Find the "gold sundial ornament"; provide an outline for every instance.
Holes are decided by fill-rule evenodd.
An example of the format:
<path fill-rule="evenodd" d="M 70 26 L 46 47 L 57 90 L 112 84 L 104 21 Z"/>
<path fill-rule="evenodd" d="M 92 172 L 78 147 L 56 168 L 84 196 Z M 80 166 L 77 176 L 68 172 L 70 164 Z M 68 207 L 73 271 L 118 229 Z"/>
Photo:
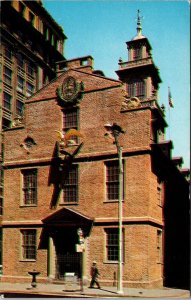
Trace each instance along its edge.
<path fill-rule="evenodd" d="M 81 82 L 77 82 L 77 81 L 74 77 L 70 76 L 69 76 L 65 78 L 61 86 L 57 88 L 57 94 L 60 100 L 62 100 L 65 104 L 70 103 L 77 102 L 83 90 L 83 83 Z"/>

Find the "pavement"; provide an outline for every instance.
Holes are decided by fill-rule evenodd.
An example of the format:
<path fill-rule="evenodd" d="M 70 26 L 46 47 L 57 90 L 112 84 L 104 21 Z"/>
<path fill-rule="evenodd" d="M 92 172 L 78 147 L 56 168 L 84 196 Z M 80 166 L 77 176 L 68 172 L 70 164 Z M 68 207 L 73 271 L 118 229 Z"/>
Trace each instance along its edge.
<path fill-rule="evenodd" d="M 8 283 L 0 282 L 0 298 L 10 298 L 14 297 L 21 298 L 37 298 L 41 297 L 62 298 L 117 298 L 121 297 L 130 298 L 155 298 L 165 298 L 163 299 L 172 298 L 190 298 L 190 291 L 186 290 L 179 289 L 165 288 L 167 287 L 153 289 L 135 288 L 123 288 L 123 294 L 121 295 L 117 293 L 117 287 L 103 287 L 100 289 L 95 288 L 91 289 L 85 286 L 83 288 L 83 292 L 78 285 L 78 289 L 73 290 L 71 289 L 65 289 L 63 284 L 45 283 L 37 283 L 37 287 L 31 287 L 31 283 Z"/>

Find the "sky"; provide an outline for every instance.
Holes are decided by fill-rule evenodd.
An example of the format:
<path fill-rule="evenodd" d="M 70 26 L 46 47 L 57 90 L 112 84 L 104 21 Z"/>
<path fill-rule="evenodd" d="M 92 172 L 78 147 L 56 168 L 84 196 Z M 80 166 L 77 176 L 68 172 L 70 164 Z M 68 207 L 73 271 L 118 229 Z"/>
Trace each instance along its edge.
<path fill-rule="evenodd" d="M 123 61 L 128 61 L 128 55 L 126 42 L 130 40 L 136 35 L 137 12 L 138 8 L 142 17 L 142 34 L 147 37 L 152 47 L 152 55 L 155 65 L 159 68 L 160 76 L 162 80 L 159 91 L 159 105 L 165 104 L 165 113 L 168 126 L 165 135 L 167 140 L 172 140 L 173 144 L 172 157 L 183 157 L 183 168 L 190 168 L 190 4 L 187 0 L 167 1 L 163 0 L 159 1 L 147 0 L 140 1 L 102 0 L 83 1 L 77 0 L 43 0 L 43 6 L 63 29 L 64 33 L 67 37 L 64 50 L 64 56 L 68 59 L 89 55 L 94 58 L 94 69 L 103 71 L 106 77 L 117 79 L 118 61 L 121 56 Z M 170 108 L 168 104 L 168 87 L 170 87 L 174 107 Z"/>

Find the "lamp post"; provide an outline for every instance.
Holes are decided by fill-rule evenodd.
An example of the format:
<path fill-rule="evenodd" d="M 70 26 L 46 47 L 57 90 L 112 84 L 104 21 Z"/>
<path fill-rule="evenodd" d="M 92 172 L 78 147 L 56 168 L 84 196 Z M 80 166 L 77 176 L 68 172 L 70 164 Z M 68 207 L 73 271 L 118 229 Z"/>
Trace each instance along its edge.
<path fill-rule="evenodd" d="M 104 135 L 106 136 L 111 135 L 114 139 L 114 144 L 116 145 L 118 157 L 119 167 L 119 188 L 118 192 L 119 200 L 118 216 L 119 226 L 119 236 L 118 243 L 119 241 L 118 247 L 119 251 L 118 252 L 118 274 L 117 289 L 117 293 L 119 294 L 123 294 L 123 286 L 122 282 L 123 278 L 123 242 L 122 227 L 123 209 L 122 205 L 123 197 L 123 174 L 122 153 L 122 148 L 119 144 L 118 138 L 121 133 L 125 133 L 125 132 L 120 126 L 115 123 L 113 123 L 113 125 L 109 124 L 105 124 L 104 126 L 107 131 L 108 132 Z"/>

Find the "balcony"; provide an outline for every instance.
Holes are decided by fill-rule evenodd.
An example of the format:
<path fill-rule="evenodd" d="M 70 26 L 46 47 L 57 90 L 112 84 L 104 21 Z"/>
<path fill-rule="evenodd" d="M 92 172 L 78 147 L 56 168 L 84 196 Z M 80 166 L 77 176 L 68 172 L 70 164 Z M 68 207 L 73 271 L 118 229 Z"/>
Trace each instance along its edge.
<path fill-rule="evenodd" d="M 119 68 L 122 69 L 127 69 L 143 66 L 149 65 L 153 65 L 153 61 L 151 57 L 147 57 L 149 58 L 140 59 L 131 61 L 123 62 L 120 61 L 119 64 Z"/>

